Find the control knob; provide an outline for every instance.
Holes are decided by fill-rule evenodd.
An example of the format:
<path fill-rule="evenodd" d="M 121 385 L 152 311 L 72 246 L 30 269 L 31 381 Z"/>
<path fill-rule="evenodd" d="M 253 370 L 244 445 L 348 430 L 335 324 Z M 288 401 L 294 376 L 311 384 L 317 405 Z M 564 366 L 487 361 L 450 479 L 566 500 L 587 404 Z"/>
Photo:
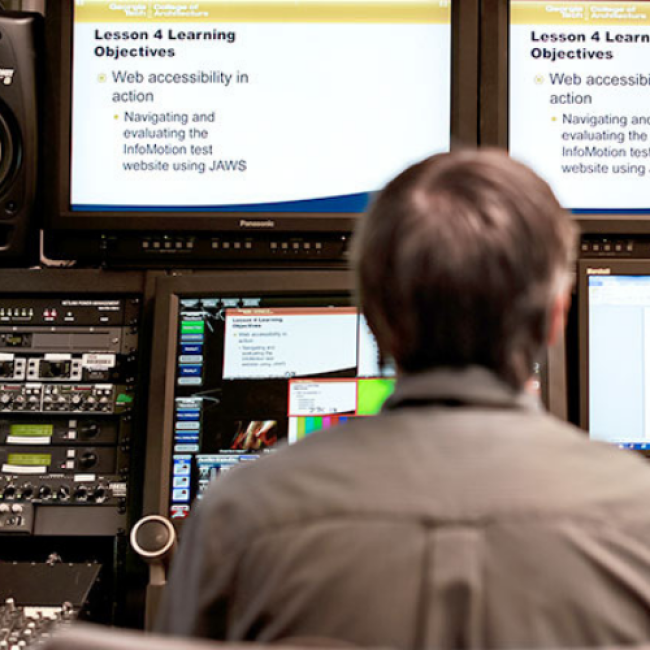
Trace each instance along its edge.
<path fill-rule="evenodd" d="M 94 422 L 90 421 L 84 423 L 78 430 L 79 437 L 82 439 L 91 439 L 96 437 L 100 433 L 100 428 L 98 424 Z"/>
<path fill-rule="evenodd" d="M 101 503 L 106 500 L 107 496 L 105 487 L 99 484 L 93 491 L 91 496 L 97 503 Z"/>
<path fill-rule="evenodd" d="M 80 468 L 85 469 L 90 469 L 94 467 L 97 463 L 98 457 L 94 452 L 85 452 L 78 461 Z"/>

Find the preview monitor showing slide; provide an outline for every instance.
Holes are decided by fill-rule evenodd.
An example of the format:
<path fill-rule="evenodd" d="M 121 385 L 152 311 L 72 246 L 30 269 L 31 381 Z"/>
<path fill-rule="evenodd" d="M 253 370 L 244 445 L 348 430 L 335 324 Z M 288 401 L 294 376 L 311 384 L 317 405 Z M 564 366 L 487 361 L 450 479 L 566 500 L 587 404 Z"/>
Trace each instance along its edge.
<path fill-rule="evenodd" d="M 650 2 L 592 1 L 557 1 L 511 0 L 509 39 L 509 148 L 512 156 L 528 164 L 550 183 L 563 206 L 579 214 L 629 215 L 650 213 L 650 66 Z"/>
<path fill-rule="evenodd" d="M 166 514 L 176 520 L 188 516 L 192 502 L 201 496 L 210 479 L 272 451 L 278 443 L 291 444 L 353 418 L 375 415 L 394 388 L 394 370 L 382 361 L 374 337 L 347 292 L 333 290 L 316 292 L 306 288 L 295 291 L 245 287 L 251 273 L 242 272 L 239 291 L 231 284 L 227 290 L 175 289 L 165 332 L 168 340 L 166 369 L 169 413 L 165 420 L 167 459 L 162 464 L 162 480 L 169 484 Z"/>
<path fill-rule="evenodd" d="M 643 262 L 607 262 L 603 264 L 580 262 L 580 306 L 582 425 L 588 430 L 592 439 L 612 443 L 624 448 L 634 449 L 650 453 L 650 264 Z"/>
<path fill-rule="evenodd" d="M 376 414 L 392 391 L 394 379 L 385 376 L 380 366 L 378 349 L 356 308 L 349 306 L 349 299 L 340 296 L 292 298 L 282 297 L 205 295 L 200 297 L 179 298 L 173 456 L 171 479 L 170 518 L 187 517 L 193 498 L 200 498 L 209 481 L 216 476 L 271 451 L 279 441 L 294 443 L 313 433 L 346 422 L 349 418 Z M 360 349 L 374 349 L 374 356 L 360 354 Z"/>
<path fill-rule="evenodd" d="M 349 231 L 354 216 L 364 211 L 372 195 L 408 165 L 427 156 L 450 149 L 452 85 L 452 0 L 216 0 L 178 1 L 59 0 L 47 12 L 60 21 L 62 52 L 62 113 L 60 121 L 60 191 L 57 217 L 87 229 L 95 227 L 161 229 L 170 225 L 180 231 L 202 218 L 227 219 L 233 229 L 247 213 L 260 224 L 273 216 L 275 229 L 291 229 L 323 217 L 345 220 L 340 228 Z"/>

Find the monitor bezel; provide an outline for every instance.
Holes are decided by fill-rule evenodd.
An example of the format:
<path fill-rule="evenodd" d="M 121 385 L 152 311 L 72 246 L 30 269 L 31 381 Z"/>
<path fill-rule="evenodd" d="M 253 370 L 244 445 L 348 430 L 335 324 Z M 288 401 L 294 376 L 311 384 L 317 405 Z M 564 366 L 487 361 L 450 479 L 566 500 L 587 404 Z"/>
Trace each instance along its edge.
<path fill-rule="evenodd" d="M 217 294 L 225 296 L 350 296 L 350 304 L 354 304 L 354 279 L 351 272 L 344 270 L 306 270 L 299 273 L 285 270 L 271 270 L 265 271 L 244 270 L 240 271 L 217 271 L 189 273 L 182 275 L 159 277 L 156 281 L 151 374 L 148 405 L 146 465 L 144 487 L 144 514 L 169 515 L 170 480 L 172 461 L 175 376 L 179 306 L 181 298 Z"/>
<path fill-rule="evenodd" d="M 122 231 L 157 232 L 198 232 L 216 230 L 228 232 L 243 231 L 242 220 L 262 218 L 273 223 L 272 232 L 299 232 L 346 233 L 351 232 L 360 214 L 344 213 L 311 213 L 207 212 L 187 211 L 171 212 L 111 211 L 101 212 L 72 210 L 70 204 L 72 41 L 72 12 L 74 0 L 58 0 L 49 6 L 46 17 L 47 69 L 45 91 L 44 139 L 47 143 L 43 150 L 45 170 L 43 188 L 44 196 L 44 222 L 46 230 L 66 234 L 74 238 L 76 233 L 113 233 Z M 451 132 L 452 149 L 476 146 L 478 142 L 478 64 L 479 0 L 452 0 Z"/>
<path fill-rule="evenodd" d="M 509 150 L 510 48 L 510 12 L 511 0 L 482 0 L 481 17 L 481 85 L 480 89 L 481 123 L 479 138 L 481 145 Z M 644 211 L 589 211 L 583 210 L 569 211 L 582 233 L 597 234 L 650 234 L 650 206 Z"/>

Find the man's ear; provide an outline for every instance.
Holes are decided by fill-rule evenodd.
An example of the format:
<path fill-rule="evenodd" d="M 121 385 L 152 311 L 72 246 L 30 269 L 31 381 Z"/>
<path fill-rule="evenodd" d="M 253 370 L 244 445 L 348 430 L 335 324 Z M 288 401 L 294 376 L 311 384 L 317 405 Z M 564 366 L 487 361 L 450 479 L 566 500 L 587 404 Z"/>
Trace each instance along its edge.
<path fill-rule="evenodd" d="M 571 293 L 568 291 L 561 291 L 555 298 L 551 308 L 550 319 L 547 343 L 549 347 L 554 345 L 564 330 L 566 325 L 566 318 L 571 300 Z"/>

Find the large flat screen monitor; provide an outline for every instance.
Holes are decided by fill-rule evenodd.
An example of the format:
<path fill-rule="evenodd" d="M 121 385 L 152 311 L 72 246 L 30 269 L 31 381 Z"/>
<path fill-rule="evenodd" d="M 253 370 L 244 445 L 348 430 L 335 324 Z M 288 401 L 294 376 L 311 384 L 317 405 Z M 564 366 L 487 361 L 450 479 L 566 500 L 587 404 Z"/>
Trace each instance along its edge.
<path fill-rule="evenodd" d="M 278 444 L 294 444 L 314 433 L 344 423 L 347 419 L 375 415 L 393 389 L 394 375 L 391 365 L 383 362 L 365 320 L 351 303 L 349 274 L 342 272 L 304 272 L 296 278 L 281 272 L 245 272 L 161 280 L 158 285 L 151 409 L 149 449 L 149 476 L 145 484 L 157 487 L 156 504 L 149 506 L 179 521 L 187 516 L 195 499 L 200 499 L 211 479 L 273 451 Z"/>
<path fill-rule="evenodd" d="M 452 0 L 273 0 L 200 0 L 196 2 L 114 2 L 107 0 L 59 0 L 48 7 L 49 56 L 53 57 L 50 86 L 57 94 L 51 121 L 50 209 L 48 229 L 70 231 L 57 239 L 63 250 L 90 232 L 195 233 L 189 249 L 186 240 L 142 240 L 141 255 L 200 255 L 205 229 L 248 233 L 317 231 L 350 232 L 356 215 L 365 210 L 373 194 L 405 167 L 431 154 L 451 149 L 453 104 L 461 103 L 460 92 L 454 95 L 452 67 L 456 14 Z M 113 237 L 103 250 L 120 250 L 120 236 Z M 207 245 L 204 253 L 217 256 L 223 249 Z M 261 252 L 241 245 L 241 256 Z M 472 49 L 463 57 L 472 62 Z M 52 256 L 62 251 L 51 245 Z"/>
<path fill-rule="evenodd" d="M 590 438 L 650 453 L 650 263 L 643 261 L 595 261 L 579 263 L 579 293 L 581 378 L 581 425 L 590 432 Z"/>
<path fill-rule="evenodd" d="M 650 73 L 647 62 L 650 51 L 650 1 L 630 2 L 595 0 L 591 2 L 551 0 L 509 0 L 509 73 L 508 142 L 512 156 L 527 163 L 550 183 L 563 206 L 571 211 L 594 232 L 620 229 L 624 220 L 629 232 L 650 232 L 650 185 L 650 112 L 647 107 L 650 94 Z"/>

